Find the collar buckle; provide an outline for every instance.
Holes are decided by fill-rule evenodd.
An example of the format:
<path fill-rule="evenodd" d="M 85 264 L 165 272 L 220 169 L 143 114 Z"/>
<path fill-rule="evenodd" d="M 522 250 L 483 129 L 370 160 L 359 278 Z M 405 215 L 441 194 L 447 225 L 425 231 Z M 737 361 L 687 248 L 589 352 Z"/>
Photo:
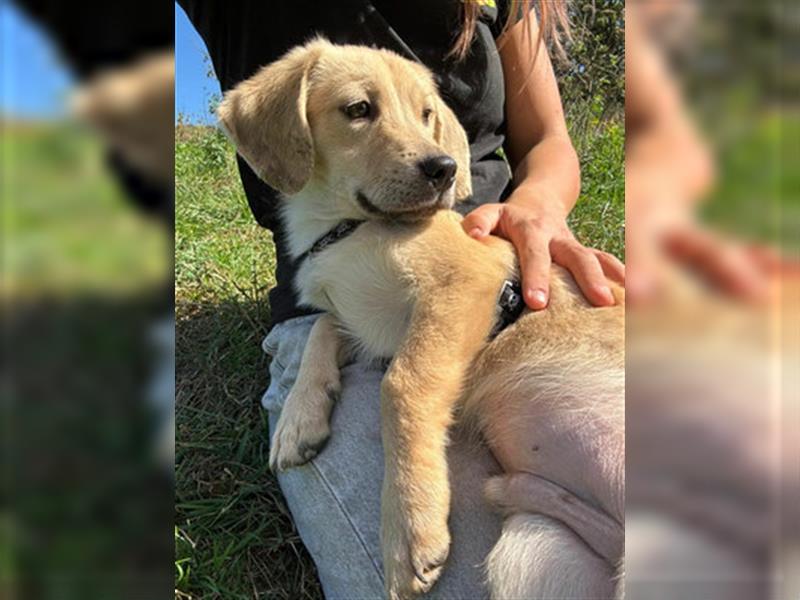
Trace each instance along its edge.
<path fill-rule="evenodd" d="M 499 313 L 496 323 L 490 335 L 490 339 L 494 338 L 504 329 L 515 322 L 521 315 L 525 308 L 521 285 L 518 280 L 506 279 L 503 283 L 498 298 L 497 305 Z"/>

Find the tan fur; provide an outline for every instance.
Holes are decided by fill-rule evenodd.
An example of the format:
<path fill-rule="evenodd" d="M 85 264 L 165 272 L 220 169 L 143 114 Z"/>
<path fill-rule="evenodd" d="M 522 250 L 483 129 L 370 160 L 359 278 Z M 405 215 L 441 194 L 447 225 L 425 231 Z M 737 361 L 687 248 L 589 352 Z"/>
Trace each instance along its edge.
<path fill-rule="evenodd" d="M 158 183 L 172 186 L 174 182 L 174 52 L 169 51 L 148 55 L 123 66 L 103 71 L 83 84 L 72 95 L 70 105 L 72 113 L 95 128 L 107 144 L 120 154 L 146 177 Z"/>
<path fill-rule="evenodd" d="M 487 346 L 487 340 L 496 318 L 496 301 L 503 280 L 516 272 L 516 258 L 511 244 L 494 237 L 480 243 L 463 233 L 458 215 L 448 209 L 471 192 L 466 134 L 437 94 L 431 75 L 423 68 L 387 51 L 331 44 L 319 39 L 293 51 L 226 95 L 218 114 L 241 153 L 265 181 L 287 194 L 284 209 L 290 252 L 297 257 L 343 218 L 368 219 L 353 234 L 302 263 L 295 283 L 302 302 L 328 312 L 327 322 L 314 328 L 297 382 L 284 407 L 270 462 L 282 468 L 302 463 L 326 435 L 330 402 L 323 389 L 337 381 L 333 322 L 353 348 L 367 357 L 392 358 L 381 389 L 385 474 L 382 498 L 382 538 L 386 589 L 391 598 L 408 598 L 430 589 L 442 568 L 450 542 L 447 524 L 450 500 L 446 458 L 447 432 L 459 405 L 481 428 L 509 471 L 541 469 L 540 455 L 530 454 L 525 432 L 514 426 L 531 414 L 531 392 L 540 405 L 580 412 L 587 431 L 597 432 L 596 443 L 614 449 L 588 460 L 555 480 L 621 522 L 622 443 L 618 427 L 622 418 L 623 307 L 591 310 L 567 272 L 554 267 L 550 309 L 538 314 L 529 313 Z M 434 194 L 416 166 L 422 157 L 444 153 L 456 159 L 458 169 L 454 186 Z M 350 122 L 340 108 L 369 99 L 379 115 L 369 122 Z M 560 524 L 552 535 L 568 535 L 567 547 L 582 542 Z M 593 556 L 583 545 L 574 560 Z M 435 111 L 427 123 L 422 116 L 425 108 Z M 609 578 L 609 568 L 594 577 Z M 510 442 L 521 444 L 515 453 Z"/>
<path fill-rule="evenodd" d="M 337 329 L 337 323 L 332 315 L 323 315 L 314 323 L 303 354 L 296 384 L 291 390 L 276 426 L 270 450 L 270 469 L 279 470 L 306 462 L 315 456 L 330 434 L 329 419 L 334 403 L 340 392 L 340 366 L 345 356 Z"/>
<path fill-rule="evenodd" d="M 493 477 L 486 483 L 486 497 L 498 507 L 504 507 L 514 512 L 524 507 L 527 512 L 545 515 L 558 520 L 574 531 L 581 532 L 580 537 L 600 556 L 610 564 L 620 559 L 624 542 L 624 532 L 622 524 L 603 511 L 594 508 L 567 490 L 540 476 L 520 472 L 513 475 Z"/>

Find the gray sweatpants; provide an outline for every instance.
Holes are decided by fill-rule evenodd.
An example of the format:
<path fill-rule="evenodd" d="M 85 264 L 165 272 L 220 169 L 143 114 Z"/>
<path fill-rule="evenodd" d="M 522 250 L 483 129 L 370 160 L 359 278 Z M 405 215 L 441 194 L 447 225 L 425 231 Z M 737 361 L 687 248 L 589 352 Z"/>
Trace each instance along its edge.
<path fill-rule="evenodd" d="M 342 370 L 342 395 L 333 412 L 331 438 L 321 453 L 308 464 L 282 473 L 278 479 L 299 532 L 317 567 L 326 598 L 383 598 L 383 581 L 379 535 L 380 525 L 380 500 L 383 472 L 383 455 L 380 432 L 380 407 L 379 392 L 383 371 L 379 366 L 355 362 Z M 450 524 L 452 541 L 449 558 L 440 580 L 426 597 L 469 600 L 487 597 L 482 564 L 500 534 L 501 518 L 493 513 L 482 496 L 483 482 L 490 476 L 501 471 L 489 451 L 464 435 L 454 430 L 448 456 L 452 494 Z M 316 316 L 295 318 L 275 326 L 264 341 L 263 348 L 273 359 L 270 367 L 271 383 L 261 402 L 270 413 L 270 429 L 274 427 L 288 393 L 295 381 L 305 344 Z"/>

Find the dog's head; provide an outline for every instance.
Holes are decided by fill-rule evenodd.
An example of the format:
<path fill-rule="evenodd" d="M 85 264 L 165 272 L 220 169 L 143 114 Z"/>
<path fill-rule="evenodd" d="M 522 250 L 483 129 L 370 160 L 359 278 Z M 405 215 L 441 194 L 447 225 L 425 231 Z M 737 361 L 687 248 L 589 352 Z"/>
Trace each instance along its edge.
<path fill-rule="evenodd" d="M 226 94 L 218 110 L 219 119 L 244 159 L 261 179 L 286 195 L 295 195 L 312 182 L 327 191 L 341 214 L 359 214 L 367 217 L 416 220 L 470 196 L 469 148 L 465 133 L 454 115 L 439 96 L 429 70 L 388 51 L 355 46 L 340 46 L 318 39 L 293 50 Z"/>

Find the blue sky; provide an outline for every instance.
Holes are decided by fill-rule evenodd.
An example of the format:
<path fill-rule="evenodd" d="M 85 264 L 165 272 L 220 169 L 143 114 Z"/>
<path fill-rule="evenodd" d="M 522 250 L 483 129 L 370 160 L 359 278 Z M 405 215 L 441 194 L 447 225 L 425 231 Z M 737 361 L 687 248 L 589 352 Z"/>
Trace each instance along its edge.
<path fill-rule="evenodd" d="M 181 8 L 175 3 L 175 41 L 176 63 L 176 116 L 183 113 L 189 122 L 211 124 L 216 121 L 209 111 L 209 102 L 220 94 L 220 87 L 215 77 L 207 77 L 211 67 L 204 44 Z"/>
<path fill-rule="evenodd" d="M 9 118 L 38 119 L 52 119 L 61 117 L 65 114 L 64 103 L 72 82 L 71 75 L 61 62 L 57 52 L 49 43 L 44 34 L 9 2 L 0 1 L 0 115 Z"/>
<path fill-rule="evenodd" d="M 8 1 L 0 0 L 0 113 L 3 117 L 34 119 L 56 119 L 65 116 L 65 100 L 73 83 L 73 78 L 48 40 L 46 34 Z M 176 72 L 176 114 L 183 113 L 189 122 L 212 124 L 215 120 L 208 110 L 210 100 L 220 92 L 217 80 L 207 75 L 210 68 L 204 44 L 184 13 L 176 4 L 175 10 Z"/>

